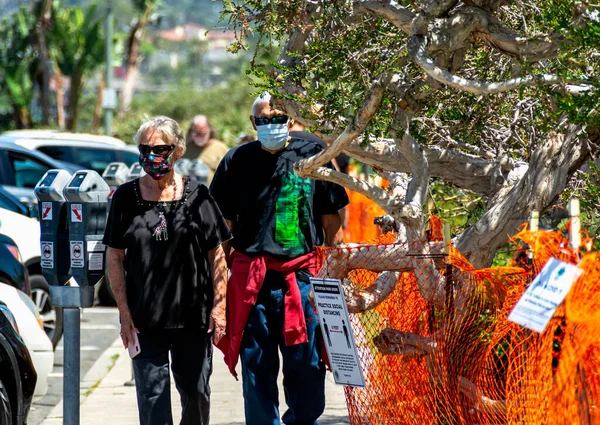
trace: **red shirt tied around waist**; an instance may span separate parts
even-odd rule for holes
[[[316,253],[314,252],[286,261],[269,256],[263,256],[251,257],[236,251],[233,255],[233,262],[231,268],[231,276],[228,283],[227,294],[227,333],[217,346],[225,354],[225,362],[233,376],[237,377],[235,370],[238,360],[243,333],[251,310],[255,304],[266,275],[267,270],[281,271],[288,285],[284,298],[285,311],[284,328],[284,337],[286,345],[293,345],[307,342],[306,326],[300,293],[296,279],[296,270],[307,269],[312,275],[316,275]]]

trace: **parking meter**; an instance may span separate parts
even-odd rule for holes
[[[65,170],[53,169],[47,171],[35,187],[35,193],[38,200],[38,206],[41,235],[41,263],[42,273],[48,283],[53,286],[65,285],[69,278],[69,243],[66,201],[63,195],[63,189],[71,179],[71,174]]]
[[[108,165],[102,175],[103,178],[110,188],[112,193],[119,186],[127,181],[127,177],[129,173],[129,167],[125,163],[121,162],[114,162],[109,164]]]
[[[175,172],[182,175],[187,176],[189,175],[189,173],[191,162],[190,160],[186,158],[181,158],[183,159],[179,159],[175,164],[174,167]]]
[[[146,174],[142,167],[139,163],[133,163],[128,172],[127,181],[131,181],[138,178],[142,177]]]
[[[201,184],[207,185],[208,175],[210,171],[209,167],[202,161],[197,159],[191,161],[189,169],[189,176],[197,181]]]
[[[62,191],[67,203],[67,211],[69,226],[69,243],[70,273],[86,295],[91,293],[91,297],[85,299],[88,304],[81,307],[87,307],[93,304],[94,285],[104,276],[104,264],[106,247],[102,243],[108,211],[108,197],[110,193],[110,187],[97,172],[90,170],[80,170],[74,174],[72,178]]]
[[[110,211],[110,206],[114,193],[118,187],[126,182],[129,171],[129,167],[125,163],[121,162],[115,162],[107,164],[108,165],[102,174],[102,177],[109,186],[110,190],[108,201],[108,207]]]

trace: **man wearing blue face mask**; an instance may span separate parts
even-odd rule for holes
[[[227,291],[227,331],[218,346],[225,354],[225,361],[234,377],[238,356],[241,361],[246,425],[280,425],[277,379],[279,368],[279,350],[283,361],[285,397],[288,409],[280,419],[285,424],[315,425],[325,406],[324,388],[325,368],[320,356],[322,340],[317,318],[308,298],[310,275],[316,272],[316,245],[333,245],[341,243],[341,221],[338,211],[349,203],[344,189],[336,184],[299,177],[293,171],[294,163],[317,154],[323,148],[313,141],[290,137],[291,120],[282,112],[271,107],[269,93],[263,93],[254,102],[250,119],[258,134],[258,140],[233,148],[221,161],[211,184],[211,191],[233,233],[232,252],[230,256],[231,274]]]

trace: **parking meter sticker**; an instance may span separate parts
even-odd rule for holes
[[[101,253],[89,253],[89,258],[88,269],[91,270],[103,270],[103,254]]]
[[[41,247],[41,268],[54,268],[53,242],[42,242]]]
[[[84,268],[83,245],[83,241],[70,241],[71,250],[70,251],[70,264],[72,268]]]
[[[82,204],[71,204],[71,222],[82,222]]]
[[[87,241],[87,251],[90,252],[105,252],[106,250],[106,245],[105,245],[100,241]]]
[[[52,202],[42,202],[42,220],[52,220]]]

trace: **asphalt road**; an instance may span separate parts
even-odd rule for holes
[[[105,349],[107,349],[118,336],[119,332],[119,326],[117,309],[112,307],[97,307],[84,309],[81,318],[81,377],[82,379]],[[55,351],[55,357],[54,368],[48,379],[49,389],[46,395],[33,403],[28,418],[28,425],[38,425],[50,412],[55,405],[59,403],[63,396],[63,344],[62,339]]]

